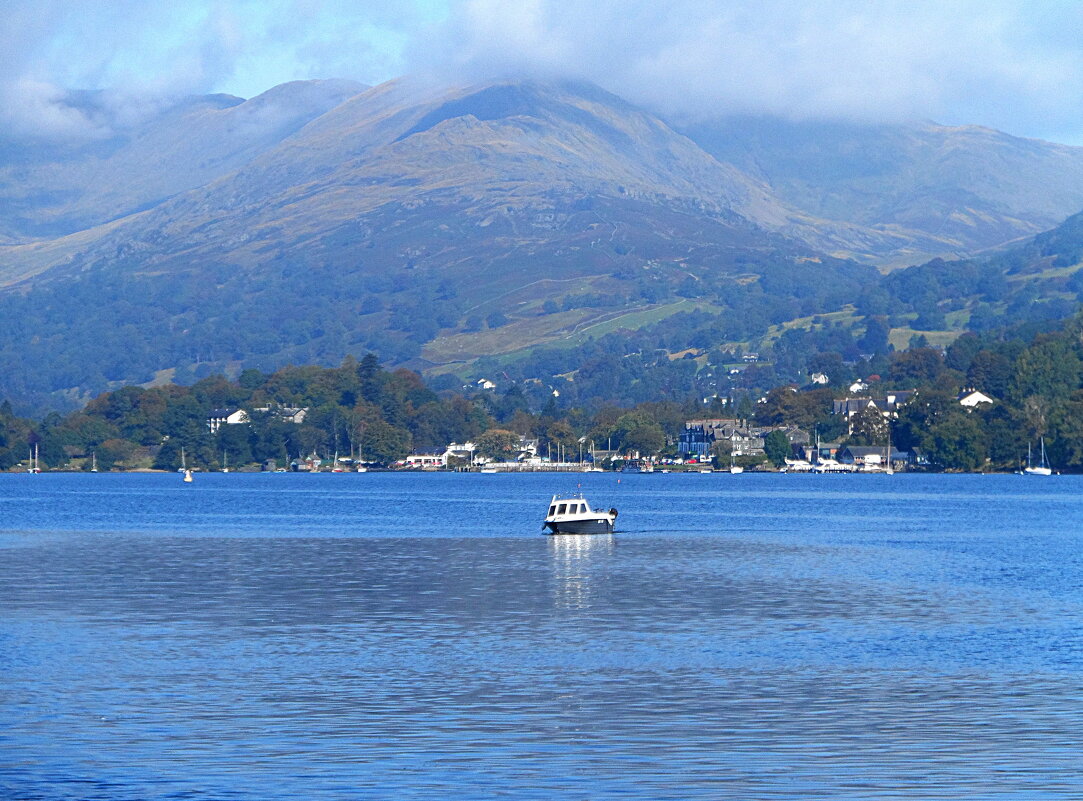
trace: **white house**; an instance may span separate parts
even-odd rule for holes
[[[424,451],[411,454],[401,463],[407,468],[420,469],[437,469],[445,467],[447,464],[446,453],[441,451]]]
[[[993,398],[977,390],[966,390],[959,396],[958,401],[962,406],[969,408],[974,408],[982,404],[992,404],[995,402]]]
[[[213,434],[217,432],[222,425],[229,425],[246,424],[250,422],[250,418],[245,410],[234,408],[227,408],[223,409],[216,409],[211,412],[207,419],[208,431]]]
[[[469,463],[473,463],[475,457],[476,445],[472,442],[464,443],[450,443],[444,451],[443,456],[445,465],[453,458],[465,460]]]

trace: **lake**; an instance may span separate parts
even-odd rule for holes
[[[0,797],[18,799],[951,799],[1083,798],[1083,477],[904,475],[364,474],[197,474],[191,486],[172,474],[0,475]],[[621,510],[613,536],[543,536],[540,525],[551,494],[580,486],[594,506]]]

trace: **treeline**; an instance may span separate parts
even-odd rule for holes
[[[780,363],[800,361],[811,343],[836,345],[841,350],[821,350],[805,360],[807,373],[823,372],[827,385],[783,383],[761,394],[754,384],[774,375],[775,367],[750,366],[705,403],[702,387],[721,383],[722,363],[734,354],[711,351],[704,365],[693,359],[669,359],[661,348],[615,359],[600,341],[564,384],[580,391],[555,393],[543,383],[506,376],[499,391],[476,392],[438,382],[435,389],[410,370],[383,370],[376,355],[345,359],[338,368],[288,367],[269,374],[250,368],[231,381],[220,375],[206,377],[189,386],[127,387],[100,395],[77,412],[64,416],[53,412],[38,423],[15,416],[9,403],[0,404],[0,470],[24,463],[35,445],[43,468],[89,468],[93,458],[99,469],[146,467],[174,469],[180,465],[182,448],[190,464],[208,469],[276,461],[279,466],[314,453],[325,459],[336,454],[387,465],[414,451],[442,449],[451,442],[477,441],[488,456],[507,457],[515,452],[520,437],[538,438],[541,453],[575,455],[590,448],[674,454],[685,419],[732,416],[763,426],[796,425],[823,440],[880,446],[887,441],[886,421],[877,413],[858,414],[850,423],[832,412],[832,401],[848,394],[877,397],[890,390],[918,390],[892,424],[891,440],[899,450],[921,449],[934,468],[954,470],[1016,469],[1028,447],[1042,437],[1055,469],[1083,472],[1083,317],[1082,313],[1049,333],[1023,328],[992,334],[963,333],[946,351],[922,346],[886,353],[886,324],[871,317],[861,338],[848,329],[826,324],[816,332],[790,332],[779,339],[774,352]],[[251,418],[248,425],[224,425],[211,434],[206,422],[213,409],[244,408]],[[958,396],[966,388],[978,389],[995,400],[972,409],[959,405]],[[613,403],[622,386],[637,387],[652,399]],[[283,420],[283,408],[307,408],[302,424]],[[865,346],[877,352],[871,357],[852,358]],[[860,379],[867,387],[851,394],[847,386]]]
[[[14,415],[9,403],[0,404],[0,470],[28,464],[28,456],[36,450],[42,469],[178,469],[184,456],[188,466],[206,469],[237,468],[274,461],[278,466],[314,454],[325,460],[337,455],[386,466],[416,450],[443,450],[450,442],[476,441],[484,454],[500,458],[515,454],[521,435],[539,439],[543,451],[578,456],[584,431],[602,447],[609,445],[648,452],[658,451],[677,436],[688,409],[679,404],[647,404],[632,410],[606,406],[590,416],[580,410],[558,411],[554,398],[535,414],[519,384],[498,393],[433,392],[416,373],[403,369],[385,371],[374,354],[359,361],[349,356],[338,368],[290,367],[268,374],[250,368],[233,381],[220,375],[207,377],[189,386],[126,387],[99,395],[81,410],[65,416],[53,412],[37,423]],[[206,423],[213,410],[241,408],[248,412],[249,424],[222,425],[213,434]],[[308,409],[302,424],[284,421],[283,409]]]
[[[868,376],[867,389],[849,394],[881,398],[887,390],[917,390],[891,423],[891,443],[900,450],[921,449],[933,469],[968,471],[1019,469],[1031,443],[1036,451],[1039,439],[1043,437],[1053,468],[1064,471],[1083,472],[1083,313],[1053,331],[1022,337],[1024,329],[992,335],[965,333],[944,351],[924,346],[890,354],[884,361],[885,372]],[[791,386],[772,389],[764,403],[757,405],[756,416],[762,423],[792,423],[821,433],[823,439],[839,438],[844,444],[885,445],[888,435],[887,422],[879,412],[859,413],[846,428],[840,418],[830,415],[830,399],[847,394],[836,389],[799,390]],[[975,388],[995,400],[969,409],[958,403],[961,393]]]

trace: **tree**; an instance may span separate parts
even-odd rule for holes
[[[733,443],[727,439],[720,439],[712,443],[710,451],[712,456],[712,462],[714,467],[718,468],[729,462],[733,449]]]
[[[645,456],[653,454],[661,450],[665,443],[665,434],[660,425],[648,417],[645,413],[636,411],[624,414],[617,420],[613,430],[613,438],[618,448],[626,452],[637,451]]]
[[[568,423],[562,420],[557,420],[545,425],[541,433],[542,437],[542,448],[550,447],[554,450],[562,446],[567,450],[575,446],[577,442],[574,430]]]
[[[264,384],[268,377],[258,369],[250,368],[243,370],[238,379],[238,384],[243,388],[250,390],[256,389]]]
[[[391,425],[381,420],[377,420],[367,427],[361,440],[361,455],[364,460],[386,465],[404,458],[409,454],[411,446],[411,437],[409,431]]]
[[[1078,356],[1068,343],[1060,339],[1049,338],[1034,344],[1024,350],[1015,361],[1014,375],[1009,386],[1009,398],[1018,405],[1028,398],[1037,397],[1053,402],[1063,401],[1080,386],[1081,371],[1083,367]]]
[[[775,387],[767,393],[765,402],[756,406],[755,419],[761,425],[796,425],[807,430],[811,428],[820,420],[826,418],[832,407],[832,392],[826,388],[802,392],[791,386]]]
[[[851,417],[850,424],[851,431],[850,443],[857,445],[877,445],[887,442],[888,422],[879,409],[869,407],[860,410]]]
[[[890,379],[897,384],[909,386],[915,386],[935,383],[944,368],[943,358],[938,350],[922,347],[894,354],[891,360]]]
[[[888,341],[890,330],[886,318],[881,316],[866,317],[866,330],[858,344],[864,353],[886,353],[888,348]]]
[[[780,467],[784,464],[786,459],[791,457],[792,450],[789,440],[784,432],[776,429],[768,433],[764,440],[764,450],[769,460],[773,463],[775,467]]]
[[[955,412],[930,428],[923,439],[924,447],[932,462],[950,470],[974,471],[981,468],[987,460],[987,448],[986,439],[978,418],[963,412]]]
[[[981,350],[981,341],[978,336],[971,332],[964,332],[949,346],[945,355],[945,364],[950,368],[962,372],[967,372],[970,368],[974,358]]]
[[[231,464],[235,467],[253,461],[251,446],[251,431],[250,426],[242,423],[237,425],[224,425],[219,428],[216,437],[216,452],[218,457],[223,460],[223,464]]]
[[[661,427],[656,423],[651,422],[646,424],[633,427],[622,437],[622,448],[627,451],[636,451],[645,456],[654,454],[660,451],[665,445],[665,437]]]
[[[754,408],[751,399],[747,393],[741,395],[736,404],[735,411],[737,418],[743,420],[749,419],[753,416]]]
[[[1003,354],[988,350],[980,350],[972,357],[967,372],[967,382],[969,386],[1001,399],[1005,397],[1012,374],[1012,364]]]
[[[135,447],[131,442],[121,439],[110,439],[101,443],[96,450],[97,463],[100,470],[111,470],[116,464],[128,460],[133,454]]]
[[[478,453],[483,456],[496,460],[505,461],[510,459],[518,453],[520,442],[520,435],[505,429],[490,429],[478,437],[475,443]]]

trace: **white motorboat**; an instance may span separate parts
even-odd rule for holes
[[[853,472],[853,468],[851,465],[843,464],[833,459],[821,459],[813,468],[813,472],[818,473],[846,473]]]
[[[558,494],[553,496],[543,525],[552,534],[601,534],[612,533],[618,512],[614,507],[605,512],[593,510],[582,494],[563,496]]]

